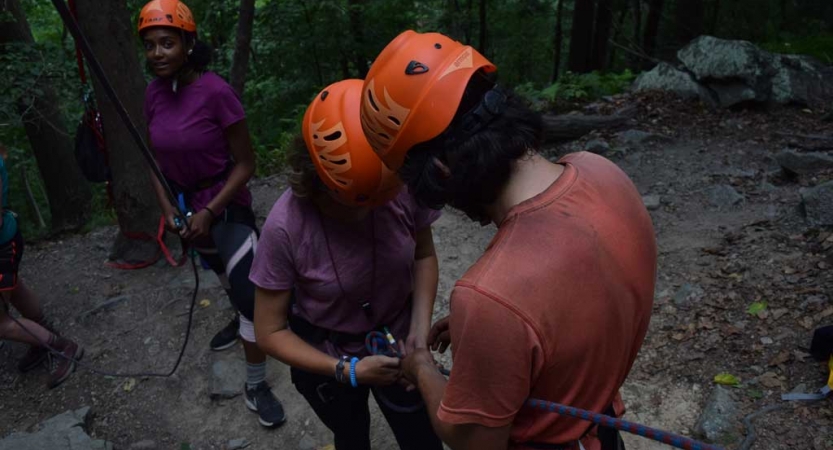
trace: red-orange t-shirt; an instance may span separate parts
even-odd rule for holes
[[[561,176],[546,191],[512,208],[485,252],[457,283],[452,293],[450,327],[454,366],[438,414],[441,421],[454,424],[475,423],[494,428],[511,424],[511,448],[524,448],[523,442],[562,444],[574,442],[586,433],[592,424],[523,406],[527,397],[543,399],[601,413],[616,400],[621,405],[618,394],[644,339],[652,308],[656,269],[656,245],[652,223],[637,190],[626,174],[606,158],[583,152],[565,156],[558,162],[566,167]],[[593,429],[581,441],[587,450],[597,450],[600,445]]]

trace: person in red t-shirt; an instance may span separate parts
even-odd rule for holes
[[[361,117],[367,139],[389,168],[397,171],[419,202],[437,208],[450,204],[482,224],[493,223],[499,228],[487,250],[456,284],[451,296],[450,316],[435,324],[428,339],[433,348],[452,346],[454,366],[448,381],[438,372],[429,350],[416,350],[402,361],[403,375],[419,389],[428,406],[435,431],[452,449],[490,449],[525,448],[606,450],[625,448],[616,430],[524,407],[526,398],[538,398],[608,414],[624,414],[619,392],[642,344],[650,320],[656,271],[656,244],[651,220],[633,183],[615,164],[597,155],[576,152],[552,163],[539,154],[543,127],[541,119],[514,94],[497,86],[491,74],[497,68],[474,50],[437,33],[419,34],[408,30],[390,43],[375,61],[365,81]]]

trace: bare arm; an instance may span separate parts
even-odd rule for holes
[[[244,119],[229,126],[225,129],[225,135],[228,142],[231,154],[234,159],[235,164],[229,175],[227,182],[222,189],[207,205],[210,209],[216,213],[224,209],[240,189],[242,189],[255,173],[255,158],[247,125],[246,120]]]
[[[417,231],[416,240],[414,275],[415,281],[415,287],[413,296],[412,313],[409,334],[406,344],[407,352],[411,352],[415,348],[425,348],[427,344],[428,333],[431,325],[432,314],[438,286],[438,264],[433,241],[432,228],[429,226]]]
[[[258,346],[267,354],[290,366],[309,372],[327,376],[335,377],[335,368],[339,360],[311,346],[288,328],[288,316],[290,304],[290,290],[269,290],[258,287],[255,294],[255,333]],[[377,355],[362,359],[356,366],[357,381],[362,384],[379,385],[388,385],[396,382],[399,377],[399,359]],[[345,365],[344,373],[349,379],[349,365]]]

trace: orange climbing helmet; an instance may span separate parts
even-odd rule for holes
[[[349,79],[332,84],[319,93],[307,108],[302,125],[303,137],[319,177],[328,188],[332,190],[343,203],[354,206],[377,206],[394,198],[401,188],[401,183],[394,173],[387,169],[371,148],[363,133],[358,115],[359,105],[361,101],[362,81],[357,79]]]
[[[395,171],[402,165],[407,151],[415,145],[435,138],[448,128],[454,117],[470,79],[479,69],[488,73],[496,71],[496,66],[473,48],[462,44],[438,33],[419,33],[409,30],[400,34],[384,48],[372,65],[363,85],[361,109],[361,124],[368,141],[373,149],[390,169]]]
[[[187,32],[196,33],[197,30],[196,23],[190,10],[185,3],[178,0],[152,0],[143,7],[139,15],[138,22],[138,32],[140,33],[147,28],[160,26],[181,29]]]

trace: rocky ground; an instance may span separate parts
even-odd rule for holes
[[[639,108],[636,118],[622,128],[598,132],[563,147],[547,150],[550,157],[585,149],[605,154],[632,176],[652,215],[659,245],[659,271],[654,313],[646,342],[623,390],[630,420],[723,444],[728,448],[781,449],[833,449],[833,403],[781,403],[782,392],[815,390],[827,380],[825,366],[810,359],[807,350],[813,328],[833,322],[833,234],[823,226],[833,208],[825,183],[832,178],[830,156],[822,149],[824,142],[795,135],[831,136],[832,125],[819,119],[824,112],[791,107],[711,111],[699,103],[656,94],[622,95],[587,106],[586,112],[605,114],[630,104]],[[0,432],[0,449],[19,449],[23,433],[34,433],[45,419],[71,410],[59,427],[47,424],[46,429],[86,430],[92,438],[74,446],[40,448],[107,449],[104,439],[120,449],[209,449],[246,448],[324,449],[331,443],[330,435],[291,386],[286,367],[270,361],[268,379],[287,409],[288,423],[276,430],[262,430],[239,396],[243,381],[241,347],[218,353],[208,350],[208,339],[232,317],[226,299],[210,272],[201,271],[192,338],[178,372],[170,378],[112,378],[81,370],[59,389],[44,391],[45,370],[21,376],[15,362],[25,349],[11,343],[0,350]],[[173,363],[184,335],[193,277],[189,267],[173,268],[160,264],[140,271],[118,271],[103,265],[115,228],[103,228],[85,235],[30,246],[24,261],[23,276],[40,295],[60,330],[87,346],[86,362],[107,370],[166,372]],[[440,256],[441,280],[435,318],[446,314],[450,287],[487,245],[495,228],[481,228],[454,211],[446,211],[433,230]],[[280,176],[253,181],[256,210],[262,220],[285,186]],[[375,413],[374,448],[396,449],[389,430]],[[770,405],[782,406],[755,419],[756,438],[751,446],[743,446],[749,432],[741,419]],[[668,448],[639,438],[627,436],[628,449]],[[724,372],[740,379],[736,387],[717,387],[713,378]]]

